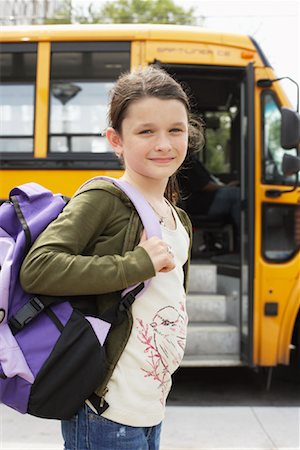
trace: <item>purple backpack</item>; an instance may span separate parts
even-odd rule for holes
[[[62,195],[56,194],[35,183],[28,183],[11,189],[9,200],[0,206],[0,398],[0,402],[5,404],[24,414],[28,413],[38,417],[60,419],[67,419],[72,417],[88,398],[101,414],[102,405],[94,403],[94,393],[106,371],[104,343],[110,328],[116,317],[116,311],[107,314],[108,320],[103,320],[97,317],[85,316],[64,299],[55,297],[37,296],[24,292],[19,282],[19,273],[22,262],[30,247],[37,237],[59,214],[67,203]],[[87,182],[97,179],[105,179],[112,182],[128,196],[134,205],[140,217],[148,237],[161,235],[159,224],[151,208],[139,192],[126,182],[105,177],[97,177]],[[130,306],[134,300],[146,287],[146,282],[125,290],[122,294],[118,309],[120,313]]]

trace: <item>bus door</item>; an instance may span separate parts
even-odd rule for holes
[[[255,257],[257,265],[255,294],[256,306],[260,313],[256,316],[255,329],[255,355],[256,363],[265,366],[272,366],[289,363],[291,343],[297,315],[299,310],[300,286],[299,282],[300,272],[299,254],[300,242],[299,236],[300,222],[300,188],[293,189],[297,175],[293,174],[285,175],[283,168],[283,162],[285,155],[297,156],[297,143],[294,148],[284,149],[281,145],[281,129],[282,121],[281,106],[283,97],[278,84],[274,83],[270,87],[259,90],[259,98],[261,113],[261,152],[260,156],[261,178],[258,182],[259,190],[257,197],[256,213],[261,219],[261,224],[256,226],[256,234],[259,240]]]
[[[179,64],[160,64],[179,81],[186,85],[191,92],[193,113],[202,118],[205,126],[205,146],[195,155],[216,181],[225,184],[237,182],[239,189],[239,204],[240,224],[239,231],[230,220],[208,221],[206,216],[201,211],[201,203],[206,201],[197,191],[195,198],[200,211],[196,211],[194,202],[189,202],[193,197],[189,191],[183,193],[187,200],[183,206],[190,216],[194,229],[192,257],[197,264],[210,264],[217,267],[217,294],[225,295],[227,308],[226,322],[238,329],[239,341],[235,347],[236,359],[248,365],[252,359],[252,327],[253,321],[252,304],[253,288],[254,192],[254,72],[252,64],[248,68]]]
[[[253,64],[249,64],[246,69],[245,78],[245,82],[241,84],[241,115],[240,119],[241,137],[240,143],[241,155],[241,238],[240,271],[241,276],[240,285],[240,321],[241,325],[240,330],[241,360],[248,365],[252,365],[253,344],[253,291],[254,269],[254,224],[255,220],[254,209],[255,181],[254,177],[255,169],[255,128],[254,105],[254,71]]]

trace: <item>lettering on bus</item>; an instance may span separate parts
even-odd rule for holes
[[[190,54],[208,55],[212,56],[213,55],[221,57],[229,57],[231,53],[229,50],[220,49],[214,50],[206,48],[180,48],[162,47],[158,47],[156,52],[163,53],[178,53],[187,54],[192,55]]]

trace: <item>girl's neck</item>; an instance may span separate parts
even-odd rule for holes
[[[125,171],[124,176],[123,174],[122,179],[138,189],[149,202],[164,202],[164,194],[167,184],[168,180],[157,180],[149,178],[144,177],[134,176]]]

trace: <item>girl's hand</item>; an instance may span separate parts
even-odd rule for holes
[[[174,260],[174,256],[169,245],[167,243],[156,237],[151,237],[150,239],[146,239],[145,231],[143,231],[140,241],[138,245],[144,248],[148,254],[151,259],[156,272],[169,272],[175,268]]]

